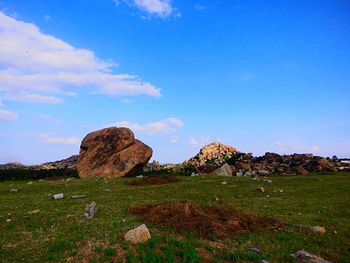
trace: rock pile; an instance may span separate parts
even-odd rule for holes
[[[329,171],[346,170],[350,168],[350,164],[333,157],[332,159],[313,155],[311,154],[302,154],[280,155],[276,153],[267,152],[263,156],[255,157],[249,153],[242,153],[236,150],[235,148],[216,142],[203,147],[197,155],[182,164],[185,167],[192,166],[202,175],[206,174],[209,175],[213,174],[213,171],[221,171],[223,167],[229,165],[232,171],[232,175],[243,176],[265,176],[273,174],[287,176],[299,174],[304,176],[310,172]]]
[[[189,164],[193,166],[201,166],[209,164],[214,165],[219,165],[224,163],[231,158],[240,153],[233,147],[222,144],[218,142],[215,142],[208,145],[204,146],[196,156],[187,161],[187,164]]]

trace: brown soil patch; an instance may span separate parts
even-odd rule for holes
[[[133,185],[141,185],[139,186],[146,185],[159,185],[164,184],[175,183],[180,181],[177,177],[173,176],[154,176],[150,177],[146,177],[141,179],[136,179],[128,183],[128,184]]]
[[[215,236],[219,238],[237,235],[243,232],[263,230],[285,230],[283,223],[277,220],[269,218],[255,216],[247,213],[224,206],[200,207],[189,202],[178,202],[174,203],[166,203],[155,205],[140,205],[131,207],[130,210],[131,214],[139,216],[148,222],[157,225],[175,227],[178,232],[186,232],[191,231],[197,233],[200,237],[209,238]]]

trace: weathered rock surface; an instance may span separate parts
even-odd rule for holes
[[[103,177],[114,178],[133,175],[141,170],[147,163],[151,157],[153,152],[151,148],[140,141],[135,139],[132,131],[127,128],[120,128],[112,127],[93,132],[87,135],[83,140],[80,147],[80,153],[77,165],[78,174],[82,178],[94,177],[98,176]]]
[[[313,263],[331,263],[331,262],[326,260],[322,258],[305,251],[299,251],[294,254],[298,262]]]
[[[201,166],[197,167],[197,170],[200,175],[219,176],[232,176],[233,174],[231,167],[226,163],[222,164],[224,165],[218,166]]]
[[[92,202],[91,204],[87,204],[84,212],[84,216],[88,219],[91,219],[93,217],[97,210],[97,206],[96,202]]]
[[[144,243],[145,242],[151,238],[150,232],[149,231],[145,224],[143,224],[138,227],[134,229],[130,230],[126,233],[124,237],[125,241],[128,241],[132,244]]]

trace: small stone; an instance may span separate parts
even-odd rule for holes
[[[7,219],[6,222],[11,222],[11,219]]]
[[[225,185],[227,185],[227,183],[228,182],[224,181],[220,184]]]
[[[87,196],[85,195],[74,195],[70,198],[75,199],[79,199],[84,198]]]
[[[272,180],[266,179],[262,180],[267,183],[272,183]]]
[[[139,176],[136,176],[136,178],[143,178],[145,176],[141,175],[137,175]]]
[[[257,253],[261,253],[261,250],[259,248],[255,247],[254,247],[249,250],[252,252]]]
[[[10,192],[18,192],[18,189],[10,189]]]
[[[35,214],[39,213],[40,211],[40,209],[38,209],[31,211],[27,212],[28,215]]]
[[[104,189],[105,192],[110,192],[112,190],[110,189]]]
[[[316,233],[324,234],[326,231],[327,230],[323,227],[317,226],[301,225],[298,225],[300,228],[311,232]]]
[[[259,192],[264,193],[265,191],[263,187],[259,187],[255,189],[257,190],[255,191]]]
[[[237,172],[236,175],[238,177],[242,177],[243,176],[243,172]]]
[[[145,242],[150,239],[151,239],[151,236],[149,231],[145,224],[143,224],[138,227],[127,232],[124,237],[125,241],[129,241],[132,244],[144,243]]]
[[[53,197],[55,200],[61,199],[65,196],[64,195],[63,193],[58,193],[60,194],[54,194]]]
[[[259,263],[268,263],[270,262],[266,260],[263,260],[259,261]]]
[[[27,185],[32,185],[34,183],[32,182],[28,182]]]
[[[216,195],[215,197],[215,200],[218,201],[219,201],[219,199]]]
[[[97,210],[96,202],[92,202],[91,204],[87,204],[84,212],[84,216],[88,219],[91,219],[94,215]]]
[[[298,262],[302,262],[319,263],[331,263],[331,262],[326,260],[322,258],[312,254],[306,251],[299,251],[294,254],[294,255]]]

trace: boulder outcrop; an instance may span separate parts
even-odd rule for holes
[[[78,174],[82,178],[97,177],[97,176],[110,178],[114,178],[134,175],[140,171],[148,162],[151,157],[153,152],[151,148],[140,141],[135,139],[132,131],[127,128],[122,128],[112,127],[89,133],[83,140],[80,147],[80,153],[77,165]]]

